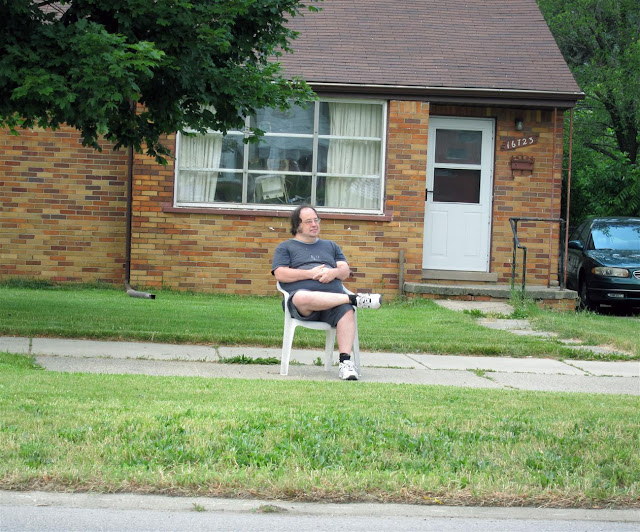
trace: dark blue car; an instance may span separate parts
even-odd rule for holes
[[[640,218],[622,217],[603,217],[601,218],[590,218],[581,223],[570,236],[568,246],[567,277],[567,287],[578,291],[581,308],[595,310],[602,304],[627,308],[640,307]]]

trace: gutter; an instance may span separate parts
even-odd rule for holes
[[[524,90],[518,89],[447,87],[399,85],[367,84],[353,84],[307,81],[313,90],[318,92],[342,94],[349,93],[368,93],[372,95],[396,97],[403,96],[419,97],[434,103],[479,104],[529,106],[555,108],[573,108],[578,100],[585,99],[585,92]]]
[[[138,291],[132,288],[130,284],[131,258],[132,221],[132,203],[133,181],[133,148],[131,145],[128,151],[127,174],[127,199],[126,222],[126,245],[125,268],[125,279],[124,283],[126,292],[129,296],[137,298],[154,299],[156,298],[155,294]]]

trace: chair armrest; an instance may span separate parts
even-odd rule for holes
[[[286,300],[289,297],[289,293],[285,290],[282,287],[279,281],[277,281],[276,286],[278,291],[282,293]]]

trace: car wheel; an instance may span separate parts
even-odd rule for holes
[[[597,305],[591,300],[588,294],[588,289],[587,285],[586,280],[582,279],[581,278],[579,286],[579,308],[582,310],[589,310],[594,311],[597,309]]]

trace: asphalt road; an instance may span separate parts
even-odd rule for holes
[[[52,532],[57,531],[110,531],[127,532],[132,531],[288,531],[374,532],[381,531],[490,531],[539,532],[543,531],[566,532],[627,532],[640,530],[640,510],[591,510],[569,509],[420,506],[411,505],[299,503],[272,501],[169,497],[128,494],[68,494],[37,492],[0,492],[0,528],[3,532],[26,531]]]

